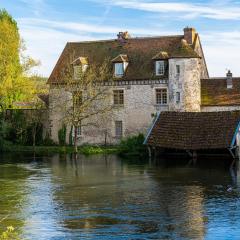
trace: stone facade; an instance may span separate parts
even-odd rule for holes
[[[206,64],[199,36],[193,28],[185,28],[183,36],[167,37],[156,39],[126,39],[118,43],[117,40],[105,42],[96,43],[97,47],[102,46],[101,53],[107,55],[112,48],[115,59],[118,55],[117,51],[121,50],[120,54],[125,54],[126,58],[129,63],[126,75],[119,79],[114,78],[105,83],[109,90],[111,97],[110,104],[113,104],[113,90],[123,90],[124,96],[124,104],[121,106],[114,106],[110,112],[97,116],[91,118],[85,121],[96,122],[95,126],[85,126],[81,128],[81,133],[78,137],[78,144],[115,144],[119,142],[120,138],[116,136],[116,122],[121,122],[122,126],[122,138],[141,133],[146,133],[158,112],[165,111],[196,112],[240,110],[240,106],[205,106],[201,105],[201,80],[209,78]],[[64,60],[69,61],[69,58],[63,56],[72,51],[77,52],[77,57],[82,56],[82,48],[84,48],[84,54],[89,51],[89,58],[95,59],[93,52],[91,43],[81,43],[78,48],[74,45],[67,45],[49,80],[50,86],[49,111],[50,134],[52,139],[58,143],[58,133],[64,123],[64,116],[66,108],[71,107],[67,102],[71,102],[71,94],[65,89],[64,84],[56,86],[52,83],[61,82],[61,70],[65,64]],[[167,103],[157,104],[156,89],[166,89],[167,95]],[[159,60],[164,61],[165,72],[162,76],[156,75],[154,62]],[[67,123],[67,143],[71,132],[71,126]],[[138,56],[139,52],[146,54],[143,56]],[[174,51],[172,45],[176,44],[176,48]],[[145,77],[146,72],[149,77]],[[148,59],[147,63],[143,62]],[[144,50],[148,52],[141,52]]]

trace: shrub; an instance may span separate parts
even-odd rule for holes
[[[144,156],[147,154],[147,150],[145,145],[143,145],[144,139],[145,139],[143,134],[138,134],[140,135],[130,137],[126,139],[121,140],[120,145],[120,154],[124,155],[133,156]]]
[[[64,146],[62,145],[66,145],[66,127],[64,124],[61,129],[58,131],[58,135],[59,145]]]
[[[15,231],[15,230],[12,226],[8,226],[10,227],[7,227],[6,231],[5,231],[1,234],[0,235],[0,240],[20,240],[19,236],[18,235]]]

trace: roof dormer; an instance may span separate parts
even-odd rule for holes
[[[119,55],[115,58],[112,61],[114,65],[114,76],[119,78],[124,76],[125,73],[129,62],[128,57],[127,55],[121,54]]]
[[[84,57],[79,57],[72,62],[74,74],[74,79],[78,79],[80,78],[82,73],[86,72],[86,71],[88,67],[88,58]]]
[[[168,63],[167,62],[169,58],[169,57],[168,53],[164,51],[161,51],[155,55],[152,59],[154,60],[155,68],[155,75],[157,76],[161,76],[165,75],[165,73],[166,67]]]

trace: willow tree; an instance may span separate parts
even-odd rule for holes
[[[25,48],[23,42],[20,37],[18,27],[16,22],[9,13],[5,10],[0,10],[0,107],[2,111],[8,108],[12,108],[15,101],[19,101],[28,100],[33,97],[34,93],[34,82],[28,78],[27,73],[31,67],[36,65],[35,61],[29,57],[23,55]]]
[[[113,106],[110,99],[112,95],[112,92],[109,87],[104,84],[112,78],[112,74],[110,70],[109,66],[111,66],[110,62],[107,58],[102,64],[96,65],[92,64],[88,65],[86,61],[85,64],[81,64],[81,59],[76,59],[73,63],[68,65],[64,71],[64,85],[57,86],[60,91],[63,87],[68,94],[68,98],[65,98],[64,103],[59,99],[60,109],[59,106],[54,110],[58,111],[62,111],[63,115],[63,121],[65,125],[70,125],[72,130],[70,132],[73,136],[75,152],[77,152],[78,133],[77,132],[79,128],[88,127],[90,126],[97,127],[99,126],[100,117],[102,120],[110,110],[111,111]],[[63,96],[60,93],[60,98]]]

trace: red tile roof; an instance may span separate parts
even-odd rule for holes
[[[147,140],[146,144],[152,146],[171,149],[192,150],[222,149],[229,148],[235,135],[236,130],[240,120],[240,111],[229,111],[227,112],[162,112],[159,117],[154,126]]]
[[[201,82],[201,105],[204,106],[219,106],[240,105],[240,78],[233,78],[233,86],[231,89],[227,89],[227,79],[225,78],[212,78],[208,79],[202,79]]]

